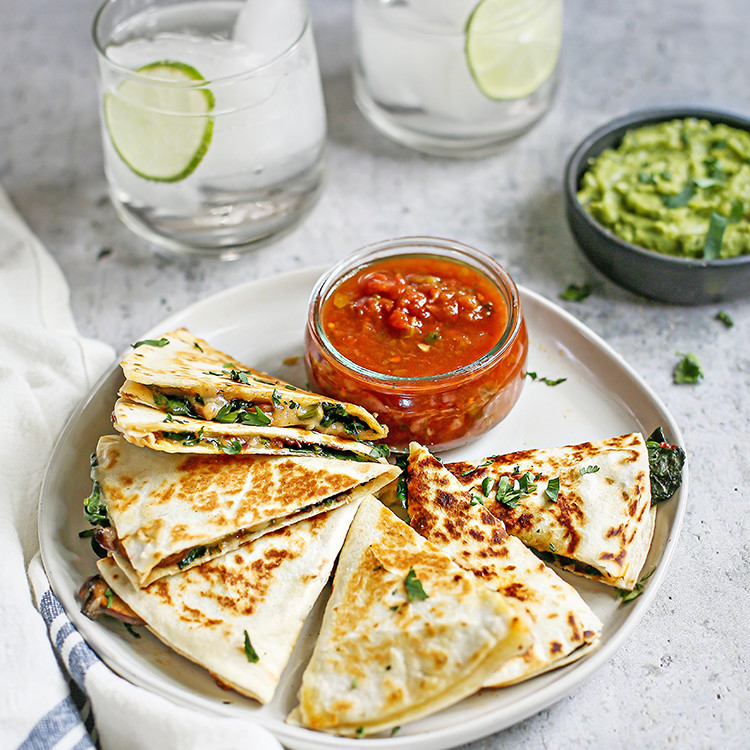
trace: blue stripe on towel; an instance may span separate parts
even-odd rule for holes
[[[47,750],[68,737],[71,732],[80,732],[82,736],[71,750],[95,750],[96,731],[93,714],[85,692],[85,677],[89,668],[100,660],[83,639],[69,620],[62,606],[50,589],[39,598],[39,610],[51,637],[52,624],[56,622],[59,626],[52,645],[61,667],[66,674],[70,693],[68,697],[49,712],[37,723],[18,750]],[[74,644],[67,650],[63,660],[63,653],[66,642]]]
[[[66,661],[66,666],[71,676],[80,687],[83,688],[86,673],[91,666],[98,661],[98,658],[86,643],[82,639],[80,642],[76,643],[70,651]]]
[[[56,617],[64,613],[62,606],[54,595],[51,590],[46,590],[39,601],[39,610],[48,628]]]
[[[60,651],[66,638],[72,633],[75,632],[73,625],[69,622],[65,622],[60,628],[56,636],[54,645],[56,650]]]
[[[18,750],[47,750],[59,742],[72,731],[78,729],[81,724],[81,718],[71,698],[67,697],[51,710],[36,724]],[[94,750],[94,745],[86,733],[75,747],[83,750]]]

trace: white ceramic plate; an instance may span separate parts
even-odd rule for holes
[[[137,641],[119,623],[103,619],[94,623],[80,614],[76,593],[84,579],[95,572],[95,557],[87,541],[78,538],[78,532],[86,527],[81,500],[90,493],[89,456],[101,435],[111,433],[110,413],[123,375],[117,366],[100,380],[72,417],[56,447],[42,487],[39,524],[42,557],[53,589],[77,628],[110,668],[134,683],[177,702],[218,716],[251,717],[271,730],[289,749],[381,747],[433,750],[455,746],[508,727],[559,700],[607,661],[630,633],[654,597],[674,548],[687,502],[688,476],[686,467],[681,488],[670,501],[659,506],[653,543],[644,571],[655,569],[638,600],[622,605],[611,588],[564,573],[604,623],[600,648],[576,663],[509,688],[486,690],[440,713],[405,726],[396,737],[355,740],[335,737],[284,724],[284,718],[294,705],[301,674],[311,651],[327,595],[326,590],[308,620],[273,701],[264,706],[217,687],[207,672],[172,652],[146,631]],[[633,431],[648,433],[662,425],[669,440],[683,444],[678,428],[661,401],[617,353],[577,320],[532,291],[520,289],[530,340],[528,369],[551,379],[568,378],[556,388],[528,379],[518,404],[504,422],[470,445],[444,454],[445,459],[471,458],[531,447],[549,447],[605,438]],[[305,378],[301,355],[308,296],[323,268],[311,268],[238,286],[190,306],[133,340],[150,337],[182,326],[243,361],[303,386]]]

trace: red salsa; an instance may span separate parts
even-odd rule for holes
[[[455,259],[455,245],[449,246],[454,258],[442,253],[443,245],[436,245],[436,252],[392,254],[382,257],[354,256],[350,265],[321,283],[311,303],[306,339],[306,365],[310,381],[320,393],[364,406],[389,428],[388,445],[403,449],[413,439],[435,450],[454,447],[480,435],[506,416],[521,394],[528,341],[515,285],[505,271],[487,256],[460,245],[460,253],[466,262]]]
[[[509,318],[500,291],[486,277],[470,267],[443,259],[411,256],[387,259],[366,267],[343,281],[324,302],[322,309],[323,330],[335,349],[357,364],[377,372],[402,377],[426,376],[446,373],[472,363],[485,354],[501,339]]]

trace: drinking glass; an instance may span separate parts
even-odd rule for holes
[[[93,35],[99,64],[104,165],[112,201],[121,219],[133,231],[165,249],[184,254],[230,259],[294,226],[313,206],[323,183],[326,133],[326,117],[308,7],[304,0],[106,0],[95,17]]]
[[[479,157],[497,150],[504,142],[528,130],[549,108],[557,85],[562,34],[563,0],[354,0],[355,50],[353,76],[356,103],[366,118],[385,135],[414,149],[443,156]]]

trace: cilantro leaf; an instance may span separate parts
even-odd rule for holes
[[[686,184],[680,192],[676,194],[664,195],[660,196],[662,202],[665,207],[671,209],[685,207],[694,196],[696,191],[696,187],[692,180],[686,183]]]
[[[533,380],[537,380],[549,386],[555,386],[560,384],[568,380],[565,377],[556,379],[552,379],[545,377],[540,376],[535,372],[527,371],[526,376]]]
[[[728,219],[714,212],[711,215],[703,249],[702,257],[705,259],[715,259],[719,257],[725,231]]]
[[[732,318],[724,311],[719,311],[716,316],[716,319],[723,323],[725,327],[730,328],[734,326],[734,322]]]
[[[594,473],[598,472],[600,469],[600,467],[596,465],[591,465],[583,467],[579,470],[579,474],[582,475]]]
[[[586,299],[593,292],[591,287],[587,282],[580,285],[572,284],[568,285],[564,292],[559,295],[561,299],[568,300],[566,301],[580,302]]]
[[[410,569],[405,579],[405,583],[408,601],[411,602],[425,600],[429,595],[425,592],[421,583],[417,577],[413,568]]]
[[[552,502],[557,502],[559,494],[560,488],[560,481],[559,477],[549,479],[544,495]]]
[[[257,663],[259,661],[259,657],[252,645],[247,630],[244,630],[244,651],[249,662],[253,663]]]
[[[700,361],[696,355],[692,353],[688,353],[676,352],[682,358],[675,367],[673,371],[673,382],[676,384],[697,384],[704,375]]]
[[[424,339],[426,344],[432,344],[440,340],[441,336],[440,332],[438,330],[434,330],[427,333]]]
[[[159,339],[151,339],[141,340],[131,345],[134,349],[144,345],[152,346],[161,348],[169,344],[169,339],[162,337]]]

